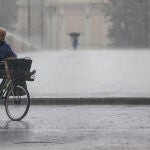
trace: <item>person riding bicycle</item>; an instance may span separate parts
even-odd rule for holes
[[[4,102],[6,113],[9,118],[14,121],[19,121],[25,117],[29,109],[30,105],[30,96],[27,88],[26,81],[34,81],[34,78],[31,78],[32,75],[35,74],[35,70],[34,69],[31,73],[30,70],[30,69],[32,62],[32,60],[23,58],[24,59],[14,59],[12,58],[17,58],[17,55],[16,54],[7,43],[5,40],[6,35],[6,31],[5,29],[0,27],[0,78],[3,79],[0,85],[0,100],[4,100]],[[12,60],[7,60],[10,59]]]
[[[6,34],[6,30],[5,29],[0,27],[0,61],[1,61],[8,58],[17,58],[17,57],[16,53],[12,50],[10,46],[5,40]]]
[[[6,59],[10,59],[17,58],[17,57],[16,53],[12,50],[10,46],[5,40],[6,34],[6,30],[4,28],[0,27],[0,62]],[[1,89],[6,82],[6,81],[7,80],[3,79],[0,85],[0,94],[2,92]],[[5,69],[4,64],[2,65],[0,65],[0,70],[4,70]]]

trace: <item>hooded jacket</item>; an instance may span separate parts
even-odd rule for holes
[[[4,41],[0,43],[0,61],[1,61],[7,58],[12,57],[17,58],[17,56],[13,51],[9,45],[9,44],[6,43],[6,41]]]

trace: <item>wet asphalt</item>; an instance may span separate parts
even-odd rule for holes
[[[10,121],[5,112],[4,106],[0,105],[0,149],[8,149],[23,150],[30,149],[45,150],[49,149],[54,150],[150,150],[150,109],[149,105],[85,105],[79,106],[81,105],[47,105],[32,105],[26,118],[19,122],[14,122]]]

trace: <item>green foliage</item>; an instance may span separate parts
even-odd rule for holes
[[[150,3],[148,0],[110,0],[110,2],[103,5],[103,10],[105,13],[106,17],[107,17],[109,22],[111,22],[111,25],[109,29],[108,36],[110,38],[111,42],[111,46],[116,47],[139,47],[137,48],[144,47],[148,47],[150,46],[149,41],[150,32],[149,29],[150,19],[149,21],[150,15],[150,10],[148,10]]]
[[[11,30],[14,28],[14,23],[16,22],[17,18],[17,10],[16,1],[18,0],[0,0],[0,26],[5,28]]]

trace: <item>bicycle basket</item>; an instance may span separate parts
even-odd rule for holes
[[[5,70],[1,69],[0,70],[0,78],[7,78],[15,80],[24,81],[22,80],[30,81],[34,81],[35,75],[35,71],[30,72],[31,67],[32,63],[32,61],[33,60],[24,58],[22,59],[14,59],[6,60],[5,65]]]
[[[21,71],[26,71],[24,72],[29,71],[30,71],[32,63],[32,60],[30,59],[22,58],[20,59],[14,59],[6,60],[8,66],[8,70]]]

